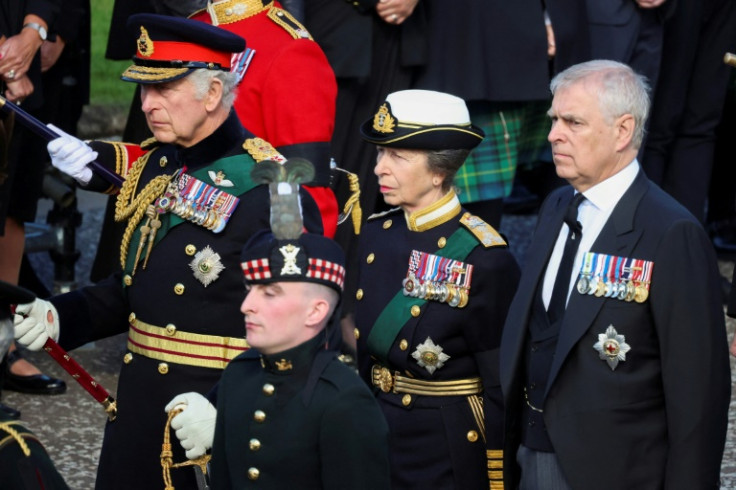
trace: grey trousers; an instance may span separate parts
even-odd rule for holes
[[[516,459],[521,468],[521,478],[519,490],[572,490],[562,471],[555,453],[536,451],[522,445],[518,448]]]

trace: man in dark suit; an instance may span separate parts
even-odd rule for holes
[[[649,488],[717,488],[725,440],[730,392],[730,373],[715,254],[704,230],[690,213],[646,178],[636,159],[649,106],[646,83],[627,66],[616,62],[596,60],[571,67],[552,80],[551,130],[549,135],[557,174],[572,184],[554,191],[543,205],[520,285],[508,315],[501,344],[501,381],[505,404],[507,488],[589,488],[606,489]]]

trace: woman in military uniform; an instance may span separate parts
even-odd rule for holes
[[[369,218],[361,237],[359,252],[360,265],[355,313],[359,374],[372,386],[389,425],[392,488],[498,488],[502,483],[502,400],[498,377],[498,347],[507,310],[518,282],[519,269],[503,238],[489,225],[462,209],[453,187],[453,177],[471,150],[483,140],[483,131],[471,124],[464,100],[451,95],[433,91],[410,90],[391,93],[372,118],[361,127],[362,138],[379,146],[375,172],[385,202],[397,208]]]

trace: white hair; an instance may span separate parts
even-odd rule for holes
[[[220,70],[212,70],[200,68],[195,70],[190,74],[187,77],[195,87],[195,96],[198,100],[202,100],[208,92],[212,78],[218,78],[222,83],[223,91],[221,104],[224,108],[229,110],[232,106],[236,95],[236,88],[238,81],[238,77],[236,73],[222,71]]]
[[[635,130],[632,140],[632,146],[637,149],[641,146],[644,137],[645,127],[650,106],[649,92],[650,88],[644,76],[638,74],[627,65],[619,62],[608,60],[593,60],[572,66],[555,76],[551,82],[550,89],[553,95],[560,89],[565,89],[584,80],[593,79],[598,83],[597,93],[600,109],[607,122],[611,122],[622,115],[629,114],[633,116],[635,123]]]

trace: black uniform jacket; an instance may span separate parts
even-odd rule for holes
[[[452,242],[451,236],[463,227],[460,220],[466,213],[462,210],[455,194],[450,194],[428,208],[410,216],[413,223],[410,230],[403,212],[398,209],[370,218],[360,235],[359,261],[360,267],[355,315],[360,375],[372,386],[372,367],[377,364],[404,377],[435,382],[481,378],[482,388],[478,396],[424,396],[387,388],[385,392],[374,386],[374,391],[387,419],[391,433],[392,484],[394,488],[489,488],[489,459],[494,459],[495,477],[500,475],[500,450],[502,446],[502,410],[498,371],[498,351],[503,323],[519,277],[518,265],[499,234],[478,218],[476,230],[486,230],[494,239],[486,245],[474,234],[472,238],[476,245],[462,262],[473,266],[467,306],[460,308],[435,300],[409,306],[392,320],[400,328],[385,357],[372,350],[367,341],[373,332],[377,318],[395,295],[401,295],[413,250],[434,254]],[[430,373],[413,355],[427,354],[431,342],[450,357]],[[417,224],[430,215],[436,218],[425,224]],[[482,409],[476,403],[482,399]]]
[[[164,406],[177,394],[192,391],[207,393],[217,382],[225,365],[217,360],[223,356],[221,351],[212,351],[211,337],[222,337],[235,346],[244,344],[243,317],[239,310],[244,294],[239,258],[243,245],[257,231],[269,227],[269,194],[267,186],[261,185],[241,193],[235,189],[248,189],[240,184],[246,178],[237,167],[230,167],[218,188],[238,195],[240,201],[223,232],[217,233],[168,213],[162,216],[163,226],[158,232],[145,270],[142,265],[145,248],[134,275],[131,268],[139,241],[139,230],[130,241],[126,270],[99,283],[52,299],[60,314],[61,345],[67,350],[97,339],[129,331],[128,350],[121,368],[117,391],[118,415],[116,420],[107,424],[98,473],[97,487],[105,489],[157,488],[163,484],[160,456],[166,417]],[[245,140],[252,137],[240,124],[233,111],[229,118],[209,137],[187,149],[164,144],[152,149],[136,189],[136,195],[155,177],[185,167],[188,173],[204,174],[204,180],[211,184],[207,171],[212,169],[212,175],[226,167],[214,162],[239,155],[243,166],[253,162],[242,146]],[[321,231],[318,211],[310,197],[301,193],[306,228]],[[191,468],[171,470],[176,489],[196,488]],[[207,254],[224,268],[215,275],[212,270],[203,274],[199,265],[200,254]],[[107,159],[113,145],[95,144],[100,150],[100,161],[115,169],[115,158]],[[179,444],[174,441],[174,463],[186,460]],[[177,349],[187,351],[184,356],[172,354],[169,340],[180,340]],[[143,324],[149,325],[145,348],[139,346]],[[207,285],[197,278],[198,274],[213,280]]]
[[[335,352],[324,350],[324,339],[321,334],[313,339],[279,354],[259,356],[255,350],[248,351],[232,361],[223,374],[217,395],[217,422],[211,462],[211,481],[213,490],[254,488],[273,489],[351,489],[380,490],[389,488],[388,431],[385,420],[370,391],[352,370],[337,359]]]
[[[714,251],[700,224],[682,206],[649,181],[641,171],[614,209],[590,251],[654,262],[648,299],[642,303],[579,293],[574,287],[564,316],[545,391],[543,415],[548,433],[567,481],[576,489],[668,489],[717,488],[725,440],[731,384],[723,311],[719,298],[719,279]],[[569,186],[551,193],[540,212],[539,224],[527,256],[519,289],[508,315],[501,347],[501,379],[506,407],[506,468],[511,470],[519,442],[524,384],[524,351],[531,308],[560,228],[567,204],[574,194]],[[613,370],[601,357],[594,345],[611,325],[631,348]],[[507,488],[516,488],[517,482],[507,479]]]

